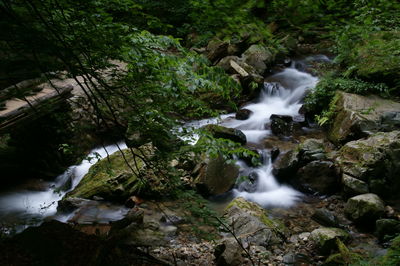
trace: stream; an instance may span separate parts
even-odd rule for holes
[[[184,127],[191,128],[198,128],[207,124],[218,123],[226,127],[239,129],[246,135],[248,146],[257,147],[258,152],[262,154],[263,165],[255,168],[249,166],[243,161],[237,161],[242,176],[253,176],[252,180],[237,185],[230,193],[231,197],[243,197],[264,207],[289,207],[299,201],[302,194],[289,186],[280,184],[272,173],[273,167],[270,156],[270,151],[264,148],[262,144],[265,139],[272,135],[271,130],[268,129],[271,122],[270,118],[272,114],[293,116],[294,120],[301,118],[299,111],[302,105],[302,100],[307,91],[317,84],[318,78],[306,73],[304,69],[309,61],[330,61],[326,56],[313,56],[300,61],[293,61],[292,65],[282,71],[267,78],[258,99],[242,107],[253,112],[247,120],[236,120],[234,114],[227,114],[220,117],[187,123]],[[92,165],[101,158],[118,151],[118,145],[122,150],[127,146],[122,142],[116,145],[111,145],[104,147],[98,147],[92,150],[88,157],[79,164],[70,167],[52,182],[40,181],[40,189],[36,190],[28,189],[17,189],[0,194],[0,226],[19,232],[29,226],[36,225],[47,219],[55,219],[66,223],[75,213],[65,214],[57,213],[58,201],[62,199],[64,195],[76,187]],[[127,208],[99,201],[89,209],[90,218],[99,223],[122,219],[127,212]]]

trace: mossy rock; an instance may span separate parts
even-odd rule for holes
[[[215,138],[221,138],[226,139],[242,144],[242,145],[246,144],[247,140],[245,134],[241,131],[233,128],[229,128],[217,125],[211,124],[204,127],[204,129],[208,132]]]
[[[80,198],[93,199],[94,196],[113,201],[122,201],[132,195],[148,195],[154,193],[156,187],[151,185],[154,180],[150,180],[144,163],[138,156],[134,156],[128,148],[122,151],[124,156],[119,152],[114,153],[107,158],[101,160],[92,166],[76,188],[72,191],[66,194],[66,198]],[[153,152],[149,144],[141,147],[145,154],[149,155]],[[136,155],[144,156],[137,150],[133,150]]]
[[[352,140],[360,139],[369,135],[374,132],[395,130],[398,126],[398,115],[400,111],[400,103],[384,99],[377,96],[364,96],[338,91],[335,96],[335,115],[328,137],[335,144],[340,145]]]
[[[350,198],[347,202],[344,209],[345,213],[348,217],[350,219],[358,224],[364,225],[368,226],[375,225],[375,221],[383,215],[385,211],[385,206],[383,201],[376,195],[371,193],[367,193]]]
[[[265,209],[255,203],[248,201],[240,197],[235,199],[226,207],[224,216],[234,227],[238,236],[252,235],[255,243],[265,245],[271,244],[269,243],[263,243],[268,240],[272,243],[279,243],[285,239],[288,234],[288,230],[280,220],[269,217]]]
[[[345,231],[339,228],[321,227],[311,232],[311,238],[316,246],[320,253],[326,255],[330,253],[338,248],[337,245],[336,240],[339,239],[342,241],[347,241],[350,239],[350,235]]]
[[[400,131],[394,131],[386,133],[377,133],[366,139],[348,142],[339,151],[339,155],[337,161],[343,173],[353,178],[359,179],[367,184],[370,191],[379,195],[385,198],[395,198],[399,196],[397,192],[400,187],[400,180],[398,177],[400,173]]]

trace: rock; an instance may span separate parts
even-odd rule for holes
[[[326,209],[322,209],[317,209],[314,213],[311,218],[315,221],[324,226],[331,227],[340,227],[338,219],[334,214]]]
[[[242,57],[245,63],[246,63],[254,67],[258,73],[258,74],[263,75],[267,69],[267,65],[271,64],[274,60],[274,56],[270,50],[264,46],[255,44],[256,45],[252,45],[243,53]]]
[[[132,208],[136,206],[137,205],[139,205],[144,201],[136,196],[132,196],[130,197],[126,200],[124,205],[129,208]]]
[[[293,180],[293,178],[296,174],[299,169],[307,165],[307,163],[314,161],[324,161],[326,158],[326,154],[324,145],[322,140],[315,139],[306,139],[306,140],[276,160],[273,172],[279,179],[284,180]],[[304,171],[309,170],[317,165],[326,165],[331,167],[331,163],[313,163],[315,164],[303,169]],[[305,179],[311,178],[313,177],[305,177]]]
[[[144,162],[139,158],[144,155],[138,150],[133,151],[140,156],[133,156],[130,150],[128,149],[122,151],[128,163],[132,166],[138,167],[134,174],[119,151],[106,158],[101,160],[92,166],[76,188],[72,191],[66,194],[65,198],[78,198],[93,199],[93,197],[100,197],[112,201],[120,201],[124,202],[128,197],[134,194],[139,195],[156,195],[161,191],[168,188],[162,184],[159,178],[154,175],[148,174]],[[140,148],[145,155],[150,157],[153,152],[151,145],[145,145]],[[137,170],[146,177],[146,183],[143,182],[143,179],[137,177]]]
[[[79,198],[71,197],[62,200],[58,202],[57,210],[61,212],[69,213],[91,202],[91,200]]]
[[[288,180],[292,178],[296,173],[300,166],[299,157],[298,159],[299,154],[299,150],[298,152],[297,148],[286,153],[281,157],[277,159],[273,170],[273,174],[282,180]]]
[[[206,50],[207,58],[212,62],[224,57],[228,54],[228,51],[229,43],[223,41],[216,38],[213,38],[208,44],[206,48]]]
[[[310,162],[316,160],[322,160],[326,159],[325,150],[325,148],[322,140],[316,139],[306,139],[299,147],[301,160],[303,163]]]
[[[242,265],[243,263],[243,258],[241,254],[243,250],[234,238],[225,238],[222,242],[215,247],[214,255],[216,259],[216,263],[218,266],[235,265]]]
[[[331,194],[337,191],[339,187],[339,179],[338,177],[339,173],[336,167],[333,162],[327,161],[312,161],[298,170],[296,177],[296,183],[304,190],[310,192],[315,192],[321,194]]]
[[[278,115],[274,114],[270,116],[271,124],[271,130],[273,134],[281,136],[290,136],[293,131],[293,119],[291,116],[283,115]]]
[[[275,148],[271,149],[270,153],[271,161],[274,162],[278,157],[280,153],[280,149],[277,147],[273,147]]]
[[[340,239],[342,241],[346,241],[350,239],[350,235],[345,231],[337,228],[322,227],[312,231],[310,237],[320,252],[320,253],[324,255],[328,255],[331,251],[333,251],[337,249],[336,239]]]
[[[247,140],[245,135],[242,131],[232,128],[227,128],[222,126],[216,125],[208,125],[204,127],[203,128],[207,131],[215,138],[221,138],[228,139],[232,141],[237,142],[243,145],[246,144]]]
[[[247,120],[253,112],[251,110],[245,109],[240,109],[236,114],[235,119],[240,120]]]
[[[336,160],[341,168],[342,172],[347,175],[365,182],[369,187],[369,191],[386,198],[395,197],[399,198],[397,192],[400,188],[400,180],[398,177],[400,173],[400,130],[386,133],[377,133],[366,139],[348,142],[339,150],[339,154]]]
[[[370,135],[379,131],[389,131],[398,129],[400,113],[400,103],[388,100],[386,100],[376,96],[364,96],[342,92],[337,92],[335,97],[336,115],[331,129],[328,136],[331,141],[336,144],[343,144],[349,141],[358,139]]]
[[[400,234],[400,221],[393,219],[380,219],[376,221],[376,234],[378,237],[380,241],[386,241],[391,239],[395,237]]]
[[[364,194],[353,197],[348,200],[345,206],[344,212],[349,219],[359,224],[368,225],[375,224],[375,221],[382,216],[385,212],[385,208],[384,203],[377,195],[370,193]]]
[[[354,178],[346,174],[343,174],[342,177],[342,183],[344,191],[347,195],[353,196],[363,194],[365,194],[369,192],[368,184],[366,182],[359,180],[361,179]]]
[[[226,207],[224,216],[227,221],[229,226],[233,229],[237,237],[244,240],[249,243],[266,247],[273,244],[279,244],[286,238],[287,230],[283,224],[278,220],[269,218],[265,210],[255,203],[249,202],[242,198],[236,198]]]
[[[202,194],[206,196],[213,195],[218,195],[226,192],[230,190],[234,185],[239,174],[239,168],[234,164],[229,164],[220,156],[216,158],[209,158],[205,160],[199,168],[198,174],[195,180],[195,184],[198,191]]]

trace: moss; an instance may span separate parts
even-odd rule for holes
[[[97,196],[112,200],[122,200],[133,194],[137,194],[146,188],[147,184],[130,169],[121,153],[118,152],[106,158],[101,160],[91,167],[88,173],[84,177],[76,188],[71,192],[67,194],[67,197],[94,198],[92,196]],[[145,165],[141,159],[137,158],[134,159],[133,156],[129,150],[124,150],[123,152],[127,161],[133,169],[139,169],[139,172],[143,170]]]
[[[400,265],[400,235],[393,239],[393,241],[386,255],[383,257],[381,262],[380,265],[386,265],[384,266],[395,265]]]

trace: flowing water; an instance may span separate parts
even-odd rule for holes
[[[285,69],[281,72],[267,78],[258,100],[241,107],[253,112],[247,120],[235,120],[234,114],[230,114],[222,116],[218,119],[209,119],[190,123],[187,125],[197,128],[207,124],[218,123],[226,127],[235,128],[240,130],[246,135],[248,144],[262,147],[262,141],[273,134],[268,129],[271,122],[270,118],[272,114],[293,116],[294,121],[300,118],[299,109],[301,108],[303,99],[308,90],[316,86],[318,78],[313,76],[308,73],[302,72],[309,61],[328,61],[329,59],[324,56],[309,57],[302,61],[293,62],[291,67]],[[246,199],[257,203],[264,207],[288,207],[292,205],[300,198],[302,194],[289,186],[283,185],[278,182],[272,173],[273,167],[269,154],[269,150],[262,148],[258,150],[263,160],[263,165],[259,167],[255,168],[248,166],[243,160],[237,163],[240,168],[242,175],[248,175],[250,178],[237,186],[232,192],[233,197],[242,197]]]
[[[268,78],[258,99],[254,102],[242,107],[252,111],[251,116],[246,120],[235,120],[233,114],[224,115],[220,117],[187,123],[184,128],[198,128],[205,125],[218,123],[224,126],[239,129],[246,135],[248,144],[255,144],[262,147],[262,141],[271,135],[269,128],[271,114],[292,116],[295,121],[299,114],[299,110],[302,104],[302,100],[307,90],[314,87],[319,80],[315,77],[302,71],[307,64],[307,60],[317,60],[327,61],[325,56],[317,56],[301,61],[294,62],[291,67],[285,69],[281,72]],[[6,224],[14,224],[13,228],[19,231],[30,225],[39,223],[48,217],[66,222],[74,213],[66,215],[57,213],[58,202],[68,192],[76,187],[92,165],[99,159],[118,151],[118,146],[122,149],[127,148],[123,142],[118,144],[94,149],[90,154],[81,164],[69,167],[62,175],[58,176],[54,182],[41,182],[45,187],[41,191],[23,190],[10,191],[0,195],[0,226]],[[260,152],[264,161],[262,167],[252,168],[242,161],[238,161],[241,172],[253,177],[239,185],[231,193],[235,197],[242,197],[258,203],[264,207],[276,206],[281,207],[287,207],[293,205],[300,197],[301,193],[288,186],[280,184],[272,174],[272,165],[268,150],[261,148]],[[127,209],[121,206],[114,206],[109,204],[105,206],[95,203],[88,211],[93,220],[104,222],[121,219],[126,213]],[[196,143],[196,135],[191,141]]]
[[[66,193],[74,189],[79,183],[92,165],[102,158],[119,150],[118,147],[122,149],[126,148],[125,143],[121,142],[116,144],[95,148],[90,153],[79,165],[74,165],[68,168],[64,173],[59,176],[52,182],[42,182],[40,191],[22,190],[9,191],[0,195],[0,220],[4,226],[11,226],[14,230],[18,231],[22,230],[28,226],[37,224],[49,217],[62,221],[66,221],[73,216],[73,213],[65,215],[57,213],[58,200],[61,200]],[[95,214],[98,220],[117,220],[122,218],[126,213],[126,209],[119,207],[108,207],[100,214]]]

